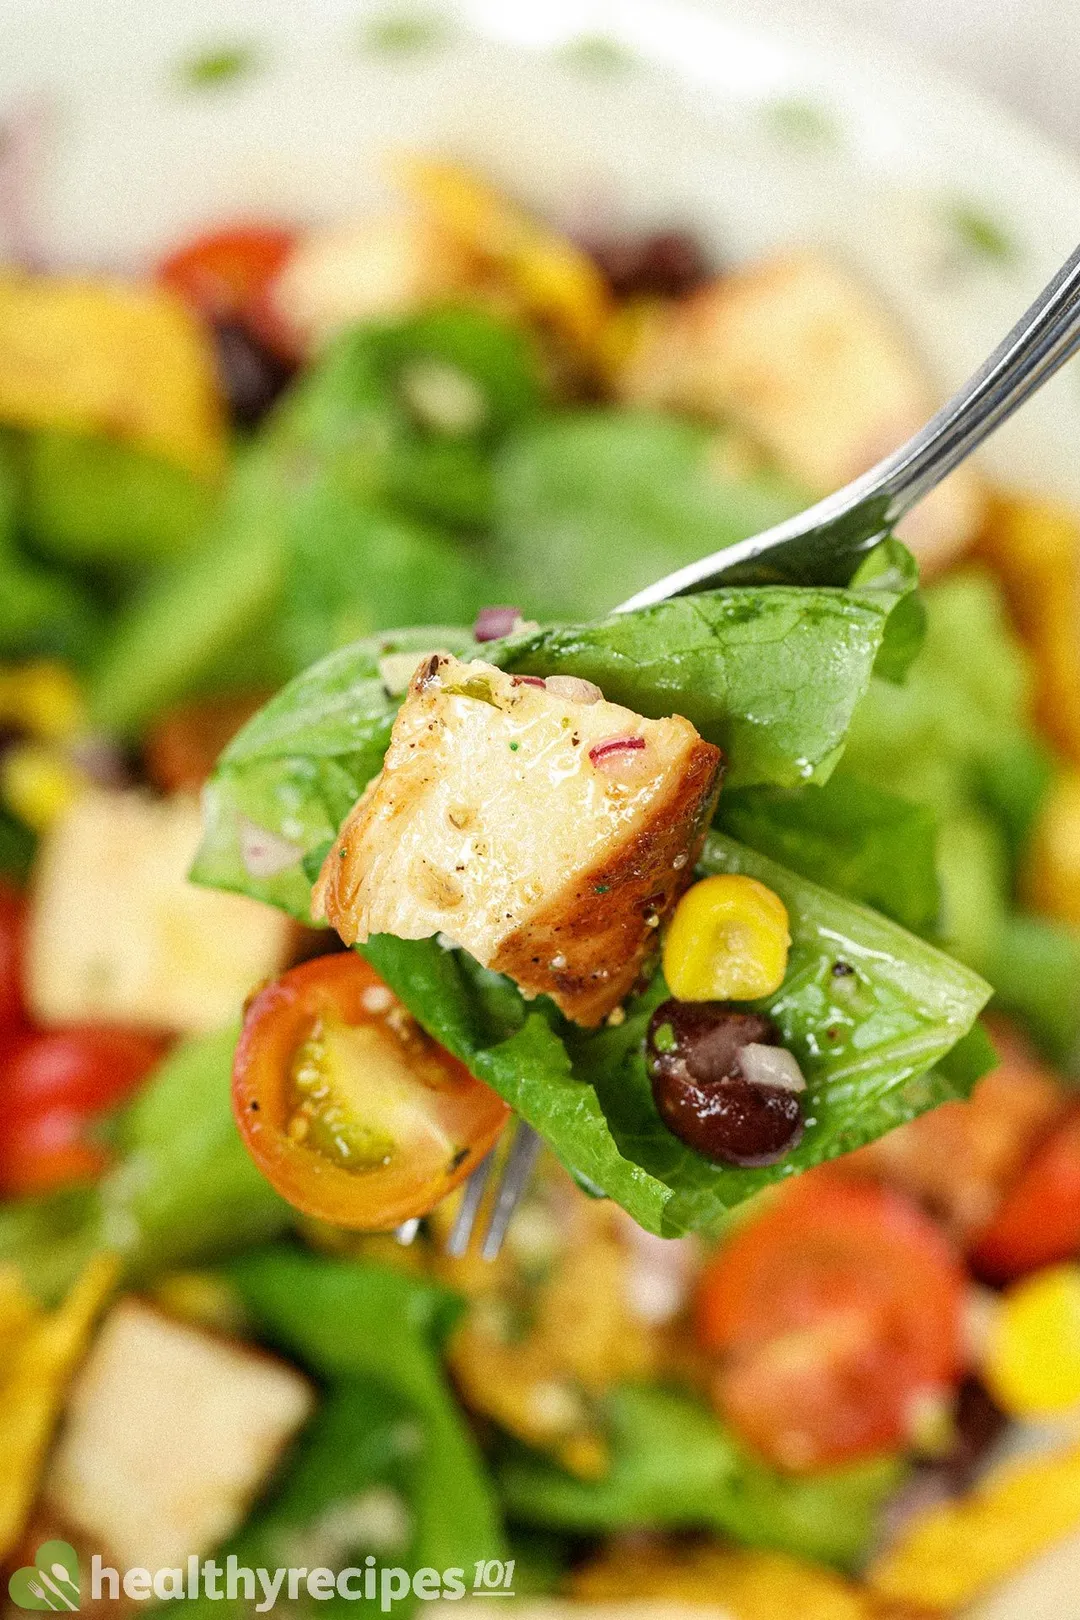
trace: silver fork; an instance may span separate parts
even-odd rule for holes
[[[853,482],[793,518],[675,572],[627,600],[615,612],[635,611],[683,594],[719,586],[786,582],[831,586],[846,585],[862,557],[890,532],[897,522],[1037,390],[1080,348],[1080,251],[1078,247],[983,364],[944,407],[906,443]],[[523,1119],[517,1119],[480,1252],[487,1261],[497,1257],[511,1219],[526,1186],[540,1146],[540,1138]],[[464,1255],[469,1245],[494,1164],[495,1148],[469,1178],[445,1250],[452,1256]],[[411,1221],[398,1229],[399,1242],[411,1243],[420,1223]]]

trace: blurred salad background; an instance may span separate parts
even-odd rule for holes
[[[496,1265],[441,1252],[451,1213],[440,1207],[413,1248],[308,1221],[279,1199],[245,1155],[229,1112],[229,1071],[243,1001],[259,983],[332,941],[252,899],[187,883],[202,828],[197,797],[225,745],[277,689],[334,650],[411,625],[471,626],[493,604],[533,621],[594,619],[659,575],[781,519],[855,474],[921,422],[938,397],[935,369],[882,293],[808,227],[788,250],[730,258],[668,199],[632,230],[583,197],[546,216],[452,153],[385,145],[386,202],[318,221],[255,206],[173,240],[151,265],[53,262],[34,235],[33,175],[49,156],[34,103],[0,106],[0,1222],[0,1555],[10,1573],[56,1536],[127,1567],[163,1568],[221,1548],[244,1564],[461,1566],[513,1557],[517,1594],[585,1603],[674,1598],[753,1620],[789,1613],[869,1620],[955,1613],[1080,1525],[1080,1458],[1069,1424],[1080,1395],[1080,1115],[1073,1090],[1080,1056],[1080,520],[1067,503],[963,471],[916,514],[906,538],[924,568],[926,641],[905,681],[874,678],[829,781],[725,789],[717,833],[944,948],[993,985],[988,1034],[1000,1058],[967,1102],[950,1101],[701,1237],[656,1238],[546,1164]],[[204,99],[243,95],[269,47],[244,30],[214,35],[171,61],[171,92]],[[451,18],[414,10],[364,14],[353,43],[396,75],[455,47]],[[958,201],[944,226],[946,271],[970,291],[1011,266],[1009,227]],[[619,39],[588,26],[560,44],[562,66],[602,98],[633,65]],[[770,136],[800,164],[831,138],[818,106],[776,97]],[[981,1468],[1009,1422],[1059,1421],[1050,1451],[987,1479]],[[252,827],[242,887],[273,886],[294,855]],[[347,809],[357,762],[316,739],[301,768],[324,773]],[[770,1278],[775,1308],[760,1321],[736,1285]],[[990,1060],[984,1045],[939,1094],[959,1099]],[[791,1410],[807,1413],[802,1452],[788,1444]]]

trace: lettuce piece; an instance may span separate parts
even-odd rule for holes
[[[945,1100],[966,1094],[985,1065],[980,1060],[937,1066],[970,1031],[991,990],[977,975],[872,911],[823,890],[719,833],[707,839],[702,872],[742,872],[762,881],[782,897],[790,915],[792,946],[788,974],[779,992],[755,1005],[774,1018],[807,1077],[806,1130],[800,1145],[779,1164],[757,1169],[717,1166],[691,1150],[665,1128],[654,1105],[644,1059],[644,1036],[652,1010],[668,993],[660,973],[618,1026],[590,1032],[568,1024],[541,1002],[530,1008],[507,982],[476,968],[462,952],[445,951],[433,941],[403,941],[379,935],[361,950],[434,1037],[452,1050],[543,1136],[573,1174],[620,1203],[645,1228],[666,1236],[720,1226],[727,1211],[778,1179],[859,1147]]]
[[[845,774],[843,768],[825,784],[798,789],[755,788],[721,794],[716,821],[717,828],[819,884],[876,909],[913,932],[932,936],[938,926],[941,900],[936,858],[937,826],[933,812]]]
[[[553,1462],[512,1446],[498,1469],[499,1484],[510,1518],[527,1524],[591,1535],[646,1529],[693,1529],[717,1531],[747,1544],[773,1548],[847,1568],[856,1567],[868,1551],[881,1506],[903,1477],[904,1463],[888,1457],[803,1478],[778,1474],[747,1454],[707,1409],[683,1394],[651,1387],[627,1387],[612,1392],[603,1403],[613,1457],[610,1471],[600,1480],[585,1480],[565,1474]]]

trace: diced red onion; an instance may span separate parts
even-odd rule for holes
[[[259,879],[270,878],[298,863],[303,852],[301,848],[243,818],[240,824],[240,848],[242,863],[250,876]]]
[[[474,638],[478,643],[496,640],[510,634],[521,617],[520,609],[512,606],[494,605],[481,609],[477,616],[473,629]]]
[[[600,688],[593,682],[577,677],[562,675],[547,677],[547,690],[553,695],[564,700],[585,705],[590,705],[602,700],[603,694]]]
[[[589,751],[589,760],[598,768],[603,768],[602,762],[615,759],[619,755],[644,750],[646,746],[645,738],[638,736],[627,736],[627,737],[608,739],[593,746]]]
[[[543,689],[545,688],[547,684],[543,678],[525,675],[525,676],[514,675],[511,679],[514,686],[526,685]]]
[[[805,1092],[806,1082],[797,1061],[792,1053],[783,1047],[762,1043],[748,1043],[739,1051],[739,1062],[743,1076],[749,1083],[797,1093]]]

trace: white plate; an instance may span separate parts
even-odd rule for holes
[[[369,35],[380,19],[436,15],[424,1],[382,0],[190,0],[168,6],[140,0],[0,0],[0,122],[7,122],[28,181],[22,226],[48,263],[141,266],[197,226],[242,215],[304,221],[363,211],[384,197],[380,158],[392,146],[435,148],[471,161],[560,219],[595,232],[631,225],[688,224],[700,232],[720,260],[738,260],[792,242],[824,242],[858,265],[895,304],[948,390],[979,362],[1080,238],[1080,169],[1041,138],[971,91],[897,54],[833,30],[780,24],[778,0],[614,0],[465,0],[439,8],[448,25],[426,49],[394,53],[372,49]],[[995,440],[986,457],[997,476],[1080,501],[1080,373],[1068,370]],[[202,89],[185,82],[183,65],[209,51],[235,47],[252,58],[249,70]],[[974,252],[955,223],[959,212],[978,217],[1009,246],[1002,257]],[[1035,1614],[1033,1591],[994,1608],[994,1617]]]

